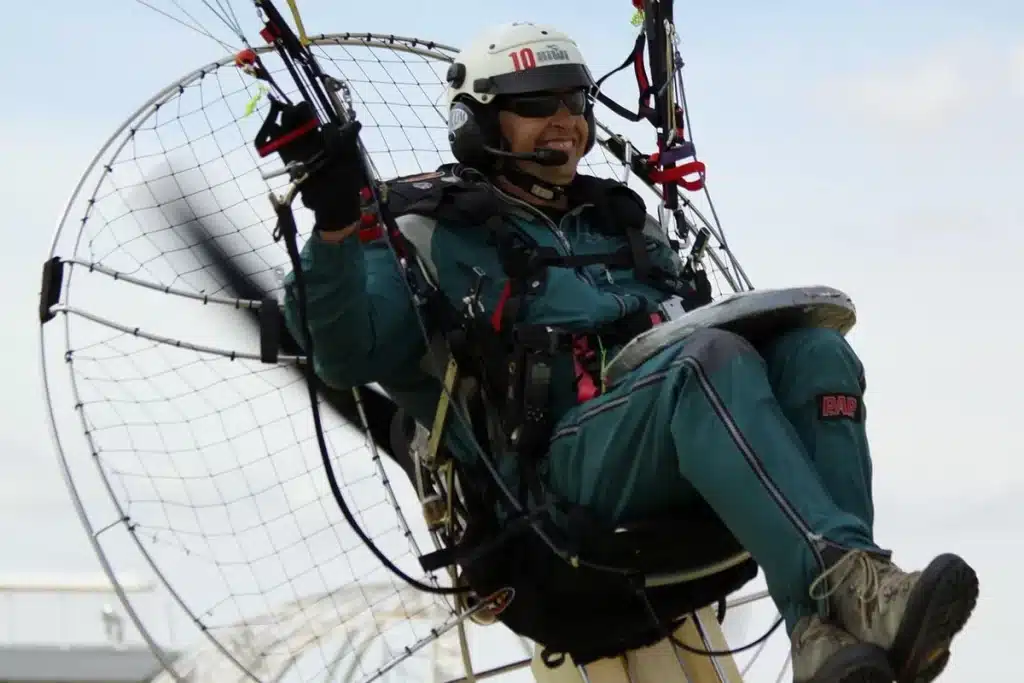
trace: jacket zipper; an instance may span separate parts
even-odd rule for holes
[[[507,194],[495,187],[498,193],[512,203],[522,206],[531,213],[540,217],[553,233],[557,241],[561,244],[567,255],[573,255],[571,245],[560,228],[561,222],[557,225],[544,213],[525,201]],[[618,307],[620,316],[626,316],[627,306],[623,298],[613,292],[608,292],[614,299]],[[577,269],[577,275],[596,288],[598,288],[597,284],[583,269]],[[586,204],[573,208],[563,216],[562,221],[574,214],[577,214],[592,204]]]
[[[533,214],[540,217],[555,237],[557,242],[561,245],[567,256],[573,255],[571,245],[568,240],[562,233],[559,228],[548,216],[525,201],[507,194],[498,188],[494,188],[496,192],[508,201],[524,208]]]

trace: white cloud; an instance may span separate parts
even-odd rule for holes
[[[818,94],[831,111],[839,110],[879,130],[907,134],[933,134],[953,125],[991,116],[998,105],[1005,103],[1014,91],[1024,94],[1024,46],[1013,49],[991,45],[970,44],[954,46],[891,62],[884,67],[841,76],[829,81]]]
[[[835,87],[836,93],[861,114],[882,123],[916,127],[931,127],[945,124],[963,111],[971,96],[971,83],[961,67],[950,59],[925,60],[907,67],[860,75]]]

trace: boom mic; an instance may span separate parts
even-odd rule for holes
[[[542,166],[558,166],[564,164],[568,161],[569,157],[567,153],[563,151],[549,148],[538,148],[533,152],[517,153],[500,150],[489,146],[484,147],[488,153],[505,158],[535,162]]]
[[[543,166],[559,166],[567,163],[569,156],[565,151],[548,148],[537,148],[533,154],[537,163]]]

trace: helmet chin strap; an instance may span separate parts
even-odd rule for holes
[[[542,166],[556,166],[564,164],[568,159],[568,155],[563,151],[547,148],[539,148],[531,153],[514,153],[488,148],[489,152],[510,163],[501,163],[498,167],[498,174],[515,186],[540,199],[548,201],[557,200],[564,196],[568,185],[555,184],[539,178],[523,170],[515,161],[519,160],[535,162]]]
[[[567,186],[554,184],[539,178],[521,169],[518,164],[505,164],[500,171],[500,175],[513,185],[540,199],[550,201],[558,200],[565,195]]]

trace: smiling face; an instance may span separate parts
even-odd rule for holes
[[[516,153],[530,153],[541,147],[563,151],[568,157],[566,162],[558,166],[543,166],[534,162],[522,161],[517,162],[522,170],[539,179],[558,185],[568,184],[574,177],[579,163],[584,154],[589,131],[584,112],[586,97],[582,91],[551,93],[538,93],[511,98],[500,104],[499,121],[501,133],[509,146],[509,151]]]

